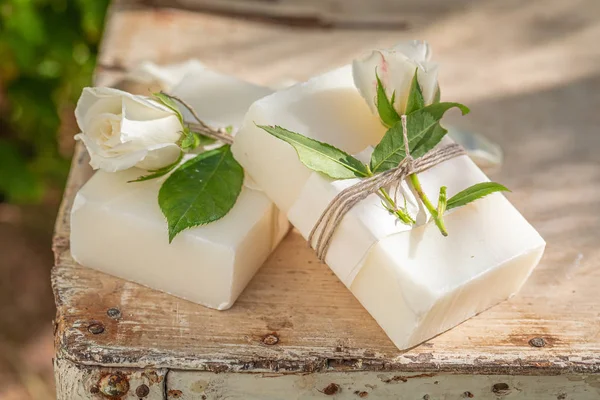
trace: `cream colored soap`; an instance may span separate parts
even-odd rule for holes
[[[115,173],[97,172],[76,195],[71,215],[71,251],[75,260],[82,265],[162,291],[213,308],[223,310],[231,307],[246,285],[286,233],[289,225],[286,218],[260,190],[254,189],[255,185],[245,185],[233,209],[222,219],[210,224],[183,231],[169,245],[166,221],[157,203],[158,189],[165,178],[135,183],[127,183],[145,173],[137,168]],[[216,126],[239,125],[249,105],[271,91],[202,68],[197,66],[187,73],[180,85],[171,91],[191,104],[204,120]]]
[[[328,265],[376,320],[399,349],[407,349],[452,327],[516,293],[539,261],[546,243],[535,230],[501,194],[494,194],[448,213],[445,218],[449,236],[443,237],[435,225],[426,223],[428,216],[416,200],[407,185],[403,184],[399,192],[406,194],[409,209],[420,223],[412,228],[399,222],[384,209],[378,196],[372,195],[351,210],[337,229],[326,259]],[[345,67],[259,100],[248,111],[233,148],[234,154],[247,171],[281,210],[285,211],[291,223],[307,238],[318,217],[337,193],[357,181],[353,180],[334,181],[308,169],[300,162],[293,148],[258,128],[254,124],[278,125],[321,141],[329,142],[366,161],[370,153],[385,131],[377,117],[373,115],[354,86],[350,67]],[[447,185],[449,197],[474,184],[488,180],[484,173],[465,155],[437,166],[419,175],[423,188],[432,201],[436,202],[440,185]],[[269,158],[259,156],[261,147],[269,149]]]

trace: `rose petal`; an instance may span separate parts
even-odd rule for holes
[[[123,99],[123,114],[121,124],[121,142],[134,142],[139,146],[147,146],[168,143],[174,143],[180,139],[183,128],[177,116],[173,113],[166,113],[151,109],[140,110],[140,105],[129,101],[128,99]]]
[[[178,158],[182,150],[175,144],[162,144],[149,148],[147,153],[143,160],[137,163],[136,167],[148,170],[155,170],[169,165],[175,162]]]
[[[438,64],[429,62],[422,64],[422,68],[419,69],[418,74],[418,81],[422,91],[425,103],[427,105],[432,103],[435,97],[438,85]]]
[[[411,85],[415,72],[419,67],[419,65],[413,61],[407,58],[404,54],[393,52],[384,53],[388,66],[386,74],[386,80],[388,83],[385,89],[389,98],[394,91],[395,93],[395,102],[394,107],[398,112],[399,114],[403,114],[406,108],[406,104],[408,97]]]
[[[122,97],[123,104],[122,113],[127,112],[130,118],[138,120],[148,120],[148,119],[165,117],[171,115],[175,115],[175,112],[161,103],[156,101],[153,99],[148,97],[132,95],[128,93]]]
[[[432,56],[432,52],[428,42],[424,41],[416,40],[400,43],[393,47],[392,50],[396,52],[404,54],[408,58],[418,63],[428,62]]]
[[[94,115],[90,115],[87,124],[87,130],[83,133],[97,143],[105,143],[108,147],[120,144],[121,143],[120,136],[120,126],[121,118],[119,115],[104,113],[105,114]]]
[[[369,56],[363,59],[353,61],[353,75],[354,83],[361,95],[365,100],[373,113],[377,115],[376,96],[377,90],[376,71],[382,79],[383,75],[383,72],[387,70],[387,66],[384,61],[384,55],[379,51],[373,51]],[[385,88],[386,82],[382,82]]]
[[[179,140],[183,128],[176,113],[167,107],[151,99],[110,88],[85,88],[77,106],[76,117],[83,132],[75,137],[83,142],[90,154],[92,167],[110,172],[120,171],[137,165],[142,168],[151,169],[161,168],[174,162],[180,154],[180,148],[174,143]]]
[[[86,132],[88,129],[90,117],[100,114],[120,114],[122,106],[121,97],[115,94],[114,92],[121,92],[115,89],[105,88],[95,88],[87,87],[83,89],[82,94],[79,99],[75,111],[75,115],[77,123],[81,131]]]
[[[86,87],[83,90],[75,111],[76,120],[81,130],[85,132],[87,125],[87,119],[91,116],[103,113],[122,114],[123,110],[123,102],[128,99],[132,113],[136,113],[145,114],[140,110],[152,109],[164,116],[175,114],[169,108],[153,100],[148,97],[135,95],[117,89],[105,87]],[[142,106],[135,109],[134,104]]]
[[[118,155],[112,155],[108,153],[98,145],[95,141],[83,134],[79,134],[75,136],[75,140],[81,140],[86,147],[90,156],[90,164],[93,169],[101,169],[107,172],[115,172],[128,169],[134,166],[146,157],[149,152],[145,149]]]
[[[437,87],[437,64],[428,61],[431,57],[431,51],[427,42],[421,41],[414,41],[400,44],[390,50],[373,51],[367,58],[353,61],[353,76],[355,85],[369,106],[373,113],[377,114],[376,98],[377,90],[376,71],[379,76],[388,98],[395,92],[395,102],[394,107],[400,115],[404,113],[414,73],[418,69],[417,76],[423,95],[426,104],[431,104],[434,98]]]

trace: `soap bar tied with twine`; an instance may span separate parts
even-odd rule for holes
[[[400,184],[403,180],[411,175],[423,172],[441,163],[462,155],[466,154],[465,150],[459,145],[455,143],[431,150],[419,158],[413,159],[410,154],[406,120],[406,115],[401,115],[404,144],[406,157],[401,161],[397,167],[364,179],[345,189],[335,196],[316,222],[308,237],[308,242],[314,249],[319,260],[324,262],[326,254],[333,238],[335,231],[344,217],[356,204],[379,191],[379,189],[395,184]]]

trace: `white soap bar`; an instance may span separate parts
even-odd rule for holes
[[[351,210],[338,227],[325,261],[376,320],[399,349],[407,349],[454,326],[516,293],[539,261],[546,244],[535,230],[501,194],[494,194],[448,213],[445,218],[449,236],[444,238],[434,224],[426,224],[427,216],[404,183],[404,189],[412,215],[417,213],[421,225],[412,228],[399,222],[384,209],[378,196],[372,195]],[[253,104],[246,116],[233,147],[234,155],[280,209],[285,211],[293,225],[307,238],[318,217],[334,196],[356,180],[334,181],[310,170],[303,165],[290,145],[257,128],[255,124],[278,125],[321,141],[329,142],[368,161],[369,146],[377,143],[385,131],[377,117],[373,115],[354,86],[350,67],[344,67],[264,98]],[[473,184],[489,180],[467,156],[460,156],[419,174],[424,191],[436,203],[440,186],[447,185],[449,197]],[[269,148],[269,158],[258,156],[260,148]]]
[[[169,245],[166,221],[157,203],[158,190],[165,178],[133,183],[126,183],[146,173],[138,168],[116,173],[97,172],[76,195],[71,215],[71,250],[73,258],[82,265],[162,291],[213,308],[223,310],[231,307],[248,282],[287,232],[289,225],[286,218],[261,191],[245,184],[234,207],[224,218],[210,224],[183,231]],[[172,93],[189,102],[204,120],[216,126],[239,125],[249,105],[272,91],[200,68],[188,74]]]

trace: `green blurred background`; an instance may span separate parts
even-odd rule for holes
[[[53,377],[51,360],[53,356],[52,319],[55,313],[50,284],[50,270],[53,263],[51,244],[54,221],[61,197],[74,145],[73,136],[78,130],[72,113],[82,88],[91,83],[106,12],[109,0],[0,0],[0,399],[5,400],[46,400],[54,398]]]
[[[105,15],[109,0],[1,0],[0,13],[0,200],[12,203],[37,203],[43,200],[48,188],[62,187],[68,171],[69,158],[72,147],[70,125],[72,110],[82,88],[90,84],[95,63]]]

